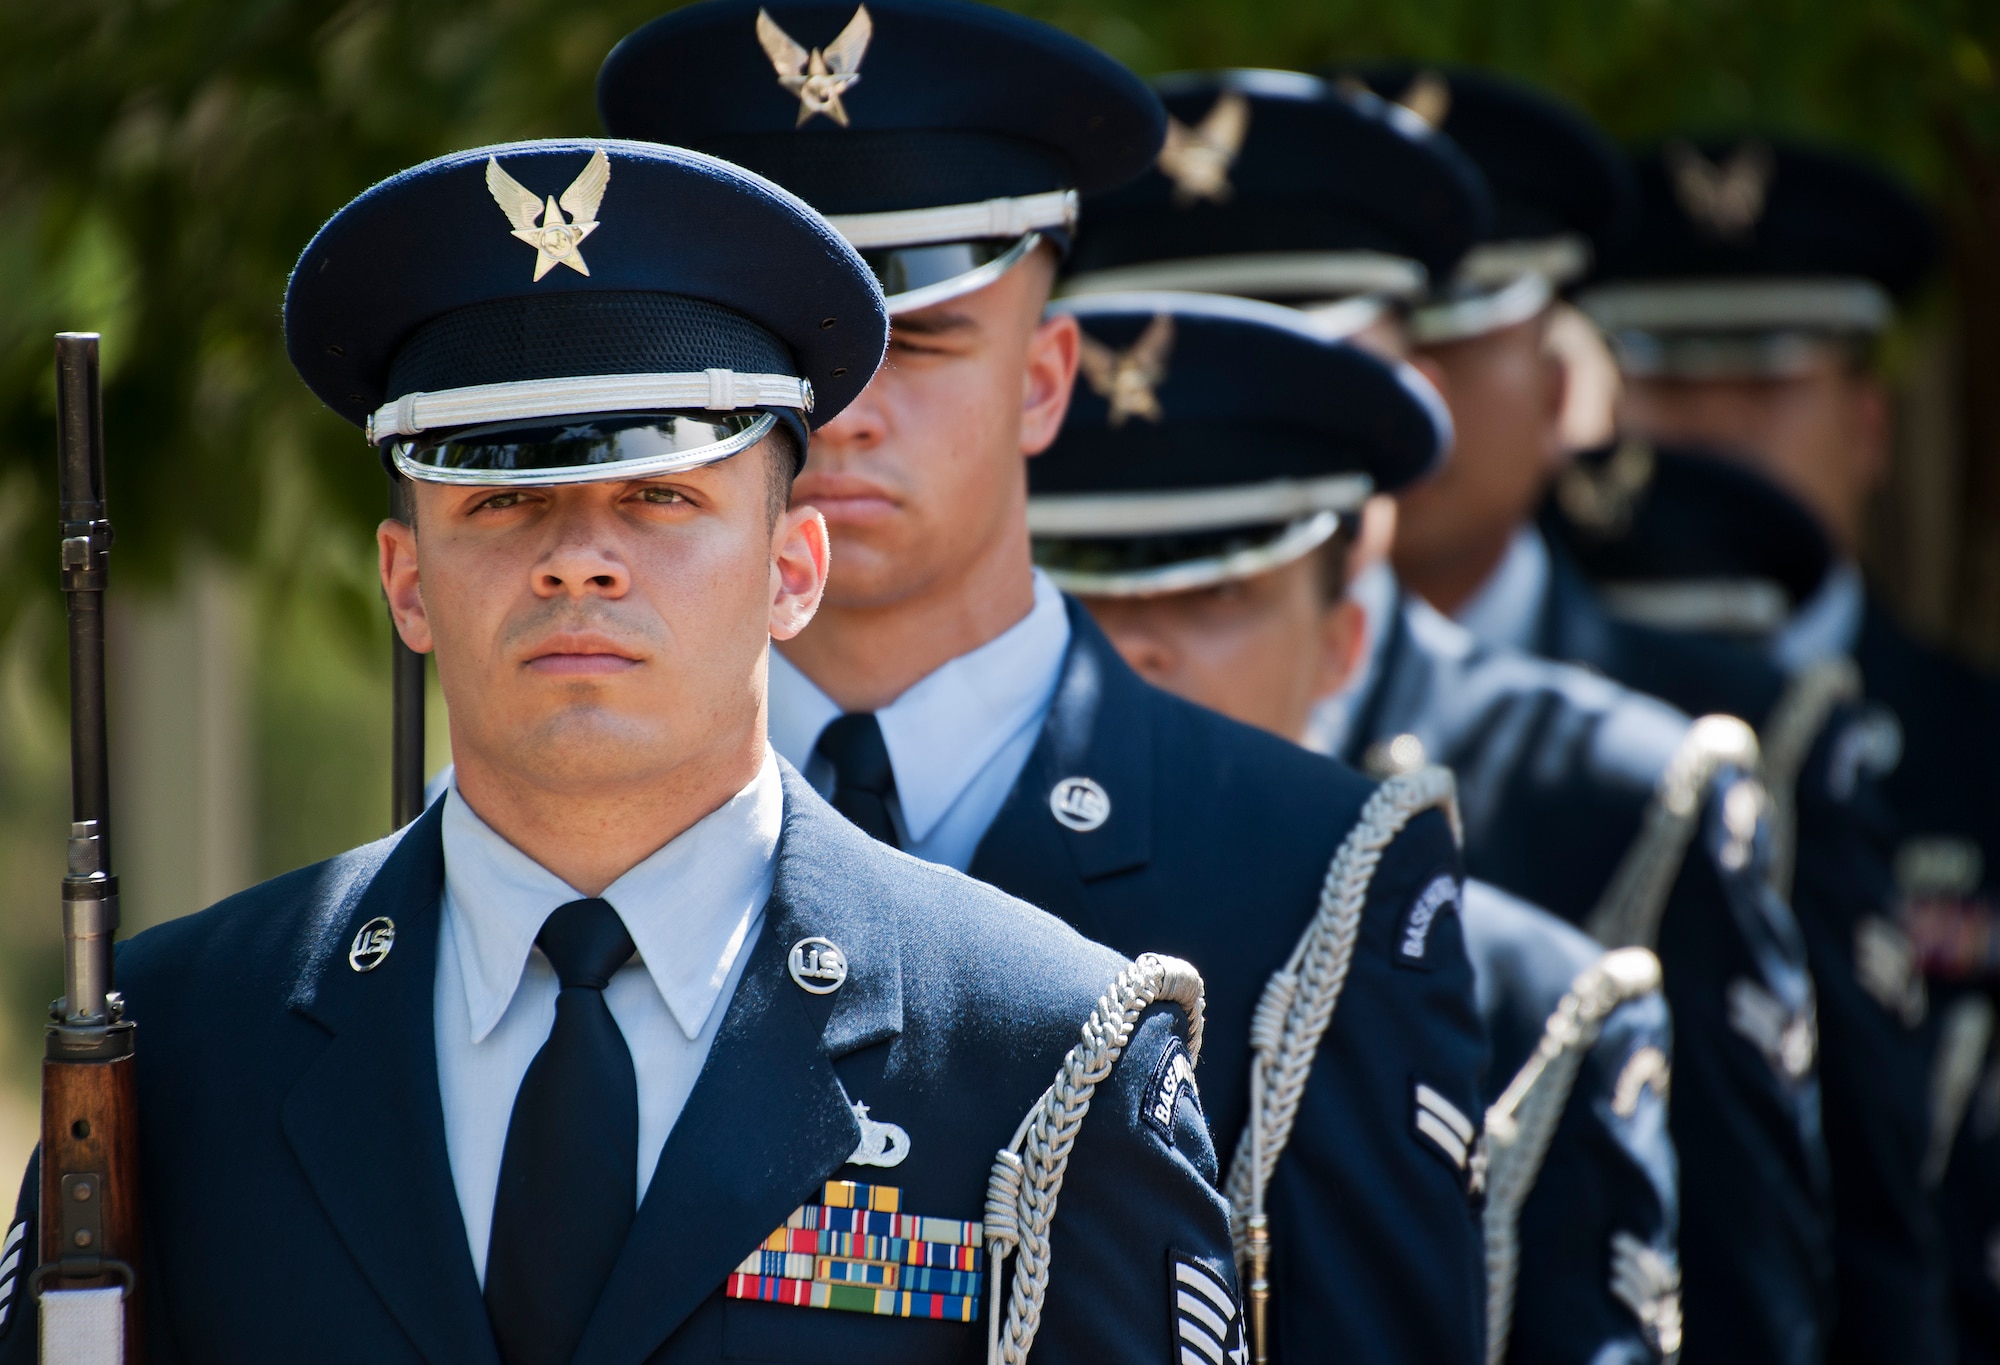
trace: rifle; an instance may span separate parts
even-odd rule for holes
[[[134,1029],[113,986],[112,942],[118,927],[118,887],[111,858],[103,603],[113,532],[106,514],[98,334],[64,332],[56,337],[61,515],[61,582],[67,604],[71,725],[72,821],[63,889],[64,996],[51,1005],[43,1072],[39,1215],[39,1263],[28,1290],[41,1301],[44,1358],[134,1362],[141,1360],[136,1265],[140,1252]],[[87,1356],[67,1355],[87,1339],[93,1344]]]
[[[392,828],[401,829],[424,811],[424,765],[425,737],[426,659],[404,645],[391,620],[392,682]],[[392,472],[390,481],[389,516],[406,524],[414,525],[413,501],[407,478]]]

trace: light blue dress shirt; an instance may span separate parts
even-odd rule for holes
[[[637,1190],[642,1201],[665,1142],[692,1090],[749,954],[771,891],[784,804],[777,763],[769,748],[757,777],[732,799],[624,874],[601,894],[624,921],[638,955],[614,976],[604,993],[633,1058],[639,1111]],[[559,983],[534,941],[549,913],[582,895],[499,836],[472,810],[453,784],[442,817],[445,878],[434,1008],[439,1081],[450,1165],[475,1267],[483,1285],[496,1188],[515,1097],[528,1067],[552,1030]]]
[[[940,666],[876,713],[892,765],[896,789],[889,808],[904,852],[964,872],[1034,749],[1058,683],[1071,632],[1062,596],[1045,574],[1035,571],[1033,606],[1025,617],[993,640]],[[770,668],[770,733],[772,745],[825,796],[833,790],[832,766],[814,750],[820,735],[842,709],[794,665],[773,650]]]
[[[1518,529],[1499,563],[1478,590],[1460,608],[1454,618],[1476,638],[1487,645],[1531,652],[1553,574],[1550,553],[1539,531],[1529,526]]]

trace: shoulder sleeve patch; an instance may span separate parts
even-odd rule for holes
[[[27,1248],[29,1221],[22,1218],[11,1225],[0,1248],[0,1335],[11,1325],[18,1289],[25,1279],[22,1264]]]
[[[1457,910],[1462,896],[1458,880],[1448,874],[1441,874],[1432,880],[1412,901],[1400,925],[1396,942],[1395,959],[1397,964],[1427,971],[1432,965],[1427,956],[1428,938],[1438,916],[1448,910]]]
[[[1175,1365],[1243,1365],[1247,1358],[1241,1315],[1234,1287],[1204,1262],[1173,1251],[1169,1255],[1169,1293],[1173,1331],[1171,1339]]]
[[[1169,1146],[1174,1146],[1174,1124],[1179,1102],[1184,1095],[1200,1107],[1199,1093],[1194,1080],[1194,1066],[1181,1039],[1175,1035],[1163,1051],[1144,1094],[1142,1114],[1147,1125]]]

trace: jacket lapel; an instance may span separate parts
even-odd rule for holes
[[[1066,598],[1072,639],[1041,735],[1010,795],[982,840],[969,874],[1031,901],[1082,928],[1089,920],[1084,883],[1149,864],[1154,816],[1154,718],[1158,695],[1128,666],[1079,603]],[[1059,784],[1080,777],[1095,782],[1109,799],[1109,813],[1099,826],[1083,830],[1057,820],[1051,800]]]
[[[441,805],[434,805],[406,833],[357,898],[333,897],[322,907],[292,1007],[331,1032],[331,1040],[288,1095],[280,1113],[283,1130],[329,1220],[388,1309],[428,1362],[497,1365],[497,1356],[468,1247],[447,1154],[437,1076],[433,1006],[442,880]],[[348,951],[358,928],[380,915],[394,920],[394,946],[377,967],[365,973],[349,968]]]
[[[895,924],[859,901],[841,875],[863,837],[821,802],[788,765],[782,765],[786,816],[765,923],[694,1088],[662,1151],[649,1191],[575,1358],[576,1365],[639,1365],[724,1283],[731,1270],[846,1162],[859,1144],[860,1130],[832,1062],[848,1052],[896,1037],[902,1026],[901,966]],[[786,965],[791,945],[808,936],[831,939],[849,960],[849,978],[832,996],[810,996],[793,983]]]

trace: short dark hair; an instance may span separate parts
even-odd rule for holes
[[[767,468],[767,508],[769,524],[773,529],[790,506],[793,482],[803,463],[799,437],[789,424],[779,421],[762,444],[766,452]]]
[[[1339,527],[1330,538],[1314,550],[1317,583],[1322,608],[1329,609],[1339,603],[1347,590],[1348,562],[1354,539],[1357,517],[1343,516]]]

